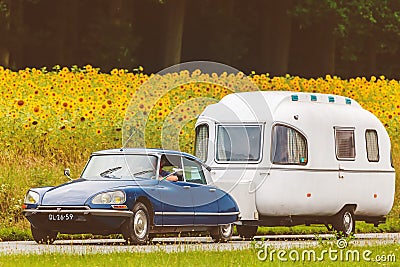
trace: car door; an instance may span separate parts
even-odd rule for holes
[[[194,225],[214,225],[218,224],[218,200],[221,196],[220,191],[215,188],[210,187],[206,185],[206,182],[202,167],[200,164],[193,160],[183,157],[182,159],[184,175],[186,183],[190,185],[191,192],[193,200],[194,216]]]
[[[172,182],[164,179],[159,181],[159,188],[160,196],[162,204],[162,224],[166,226],[193,225],[194,221],[194,214],[192,193],[190,184],[183,181]],[[170,171],[178,169],[182,169],[182,160],[180,156],[174,155],[165,155],[164,161],[164,165],[166,165]]]

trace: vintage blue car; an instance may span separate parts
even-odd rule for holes
[[[73,234],[80,233],[88,233],[102,235],[121,233],[128,244],[146,244],[151,237],[158,233],[203,232],[209,232],[212,238],[216,241],[226,242],[230,239],[233,231],[233,223],[238,220],[239,212],[238,206],[229,194],[213,186],[208,186],[204,172],[210,169],[198,159],[190,154],[159,149],[128,149],[124,148],[94,152],[91,156],[79,179],[74,180],[54,187],[31,188],[27,193],[24,201],[23,214],[31,224],[32,236],[37,243],[53,243],[59,233]]]

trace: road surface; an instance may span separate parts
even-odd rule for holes
[[[23,254],[34,253],[38,254],[45,253],[77,253],[81,254],[94,253],[133,252],[154,252],[158,251],[173,252],[178,252],[200,250],[213,250],[217,251],[228,250],[238,250],[251,248],[257,242],[265,242],[270,246],[279,249],[281,248],[308,247],[318,246],[319,242],[315,235],[267,235],[265,236],[256,236],[253,242],[240,239],[239,237],[233,237],[232,241],[228,243],[213,243],[210,237],[194,237],[172,238],[155,238],[153,244],[141,246],[133,246],[125,245],[123,239],[103,239],[81,240],[58,240],[52,245],[41,245],[37,244],[33,241],[22,241],[0,242],[0,254]],[[391,244],[395,243],[400,244],[400,233],[380,233],[378,234],[356,234],[355,239],[350,241],[353,244],[363,246],[377,244]],[[318,236],[325,242],[335,242],[332,235],[327,234]]]

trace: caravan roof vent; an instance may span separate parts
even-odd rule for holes
[[[317,96],[315,95],[311,95],[311,101],[317,101]]]

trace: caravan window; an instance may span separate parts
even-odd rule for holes
[[[261,125],[245,125],[225,126],[219,125],[217,129],[216,159],[218,161],[254,162],[258,162],[261,158],[260,152],[261,150],[261,137],[262,129]]]
[[[208,125],[206,124],[202,124],[196,127],[195,147],[195,156],[205,162],[207,158],[208,149],[209,129]]]
[[[378,137],[377,132],[374,130],[366,130],[365,136],[366,140],[366,145],[367,155],[368,161],[373,162],[378,162],[379,160],[379,154]]]
[[[354,129],[335,128],[336,151],[336,155],[338,160],[354,160],[355,158],[355,144]]]
[[[294,164],[303,165],[307,164],[307,141],[305,137],[298,131],[290,127],[282,125],[277,125],[273,127],[272,141],[271,154],[271,158],[274,164]]]

